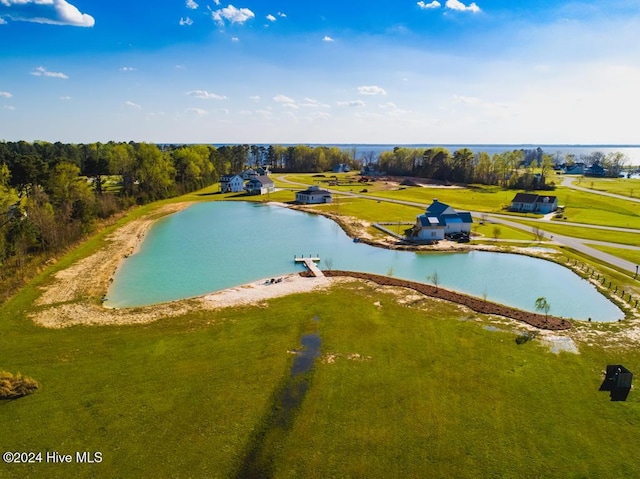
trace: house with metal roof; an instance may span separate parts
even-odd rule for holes
[[[517,193],[511,202],[510,211],[519,212],[527,212],[543,214],[548,214],[558,209],[558,200],[556,196],[548,195],[542,195],[526,193]]]
[[[332,195],[329,191],[320,189],[316,184],[303,191],[296,192],[296,202],[304,204],[317,204],[330,203],[332,200]]]
[[[434,199],[432,203],[426,210],[424,214],[418,216],[415,224],[410,233],[410,239],[425,241],[432,241],[445,239],[445,235],[464,234],[469,234],[471,230],[471,226],[473,222],[470,212],[459,212],[450,206]]]

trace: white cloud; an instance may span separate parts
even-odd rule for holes
[[[125,101],[123,106],[130,109],[139,110],[142,108],[141,105],[138,104],[131,101]]]
[[[326,36],[321,40],[324,42],[333,42],[335,41],[332,37],[328,36]]]
[[[445,4],[446,8],[454,10],[463,11],[470,11],[474,13],[479,13],[480,9],[474,1],[468,6],[458,0],[447,0]]]
[[[190,108],[186,110],[187,115],[188,114],[193,114],[199,116],[204,116],[208,115],[208,112],[206,110],[198,108]]]
[[[368,86],[361,86],[357,88],[359,94],[364,95],[386,95],[387,93],[384,89],[378,86],[372,85]]]
[[[13,106],[3,106],[4,109],[9,110],[15,110],[15,107]]]
[[[226,7],[212,12],[212,17],[219,25],[224,26],[226,20],[233,24],[234,23],[244,24],[248,20],[254,18],[255,14],[248,8],[237,8],[232,5]]]
[[[222,96],[217,94],[202,90],[194,90],[192,91],[186,92],[186,95],[197,98],[204,99],[224,100],[228,98],[226,96]]]
[[[260,100],[260,96],[256,95],[252,96],[250,96],[249,99],[251,99],[253,101],[259,102]]]
[[[120,70],[121,71],[126,72],[131,71],[135,71],[138,70],[134,67],[121,67]]]
[[[59,72],[52,72],[48,71],[45,67],[41,66],[35,69],[31,74],[35,76],[40,76],[47,77],[64,79],[68,79],[69,78],[66,74]]]
[[[190,26],[193,24],[193,20],[189,17],[182,18],[181,16],[179,23],[180,26]]]
[[[6,20],[4,20],[1,16],[0,19],[0,25],[5,25],[7,24]]]
[[[76,7],[66,2],[66,0],[0,0],[0,13],[4,16],[16,21],[23,21],[44,24],[63,25],[85,27],[93,27],[95,23],[95,19],[90,15],[81,13]]]
[[[12,98],[13,96],[10,92],[2,91],[0,91],[0,97],[7,98]]]
[[[298,106],[305,108],[330,108],[330,105],[324,104],[314,99],[309,98],[305,98],[303,103],[302,103]]]
[[[278,19],[276,17],[271,14],[268,14],[265,18],[270,21],[273,22],[274,22]]]
[[[341,107],[354,107],[358,108],[366,106],[364,102],[360,100],[357,100],[353,101],[340,101],[336,102],[337,105]]]
[[[72,99],[72,97],[68,96],[64,96],[60,97],[60,100],[64,101],[68,101]]]
[[[291,98],[281,94],[279,94],[272,98],[275,102],[280,103],[288,104],[295,103],[295,101]]]
[[[436,9],[441,7],[441,3],[436,0],[431,1],[433,2],[428,3],[428,4],[423,1],[418,1],[417,4],[421,9]]]
[[[197,3],[193,0],[186,0],[186,6],[187,8],[195,10],[196,9],[199,7],[198,3]]]
[[[277,15],[278,16],[282,18],[286,18],[287,16],[286,14],[282,12],[278,12]]]
[[[231,41],[235,43],[239,42],[239,38],[237,37],[233,37],[232,36]]]

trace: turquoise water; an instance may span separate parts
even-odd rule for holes
[[[107,295],[107,305],[113,307],[141,306],[196,296],[265,278],[276,277],[305,269],[293,262],[294,255],[319,255],[322,259],[320,267],[327,268],[328,261],[334,269],[386,274],[391,272],[395,277],[424,282],[437,271],[440,286],[473,295],[526,310],[534,310],[535,299],[543,295],[551,306],[550,314],[578,319],[591,318],[595,321],[613,321],[623,317],[623,313],[590,284],[567,269],[551,262],[519,255],[473,251],[468,253],[426,254],[388,250],[354,242],[330,219],[281,207],[242,202],[214,202],[197,204],[161,220],[152,228],[137,253],[126,259],[116,275]]]

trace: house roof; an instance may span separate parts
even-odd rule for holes
[[[556,196],[548,195],[542,195],[526,193],[517,193],[513,199],[512,198],[512,203],[527,203],[531,204],[536,203],[554,203],[556,200]]]
[[[223,175],[220,180],[222,182],[227,182],[231,181],[235,178],[237,177],[241,179],[242,179],[239,175],[235,174],[230,174],[226,175]]]
[[[274,184],[272,180],[267,176],[258,176],[248,180],[247,185],[251,184],[252,185],[257,185],[259,184],[265,186],[269,186]]]
[[[438,216],[440,215],[449,208],[449,207],[450,206],[440,202],[436,199],[434,199],[432,203],[426,210],[427,213],[433,216]]]
[[[473,222],[472,217],[470,212],[457,212],[449,206],[434,199],[433,203],[427,208],[425,213],[417,217],[422,227],[442,227],[453,224],[465,224]],[[448,214],[444,212],[448,210]]]
[[[539,195],[535,194],[523,193],[517,193],[513,199],[512,198],[512,202],[523,203],[535,203]]]
[[[318,186],[314,185],[306,189],[306,190],[298,192],[298,194],[302,194],[312,196],[322,196],[331,195],[330,191],[320,189]]]

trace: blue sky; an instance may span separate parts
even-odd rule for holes
[[[559,2],[555,1],[455,0],[424,1],[400,0],[287,1],[223,0],[94,1],[84,0],[0,0],[0,139],[76,142],[121,141],[236,143],[441,143],[638,144],[640,105],[640,2],[633,0]]]

